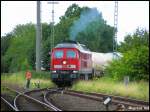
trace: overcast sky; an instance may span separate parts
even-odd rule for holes
[[[149,1],[119,1],[118,4],[118,36],[117,41],[123,41],[125,35],[130,33],[131,34],[135,31],[137,27],[140,27],[145,28],[149,31]],[[2,1],[1,4],[1,36],[3,36],[7,33],[12,31],[15,27],[16,25],[30,23],[28,22],[36,23],[36,1]],[[96,7],[100,13],[101,11],[104,19],[105,20],[106,20],[109,25],[113,26],[114,24],[114,6],[115,2],[113,1],[64,1],[59,1],[57,2],[59,3],[54,6],[55,10],[55,22],[58,23],[59,21],[59,17],[63,15],[69,6],[74,3],[78,4],[81,7],[86,6],[91,8]],[[41,4],[42,4],[41,9],[42,15],[41,20],[42,18],[42,23],[44,22],[49,23],[52,21],[51,17],[51,13],[52,5],[47,3],[49,2],[47,1],[42,1]]]

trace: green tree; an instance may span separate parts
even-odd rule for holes
[[[7,63],[6,58],[5,56],[6,52],[8,49],[10,45],[11,38],[13,38],[12,33],[8,33],[8,34],[5,35],[7,36],[2,36],[1,39],[1,72],[8,72],[9,70],[8,71],[9,65],[9,59]]]
[[[6,35],[4,38],[1,38],[2,42],[1,47],[2,48],[1,52],[2,60],[1,64],[1,68],[8,72],[13,72],[18,71],[25,70],[27,64],[29,69],[35,69],[35,45],[36,34],[35,29],[36,25],[31,23],[27,24],[21,25],[17,25],[11,33]],[[112,47],[112,42],[113,28],[110,26],[108,26],[102,17],[101,13],[98,18],[94,21],[92,21],[88,26],[87,24],[86,29],[78,34],[76,40],[82,43],[87,45],[92,51],[107,52],[111,51]],[[76,21],[79,19],[82,13],[86,13],[91,10],[91,8],[85,7],[80,7],[76,4],[72,4],[72,5],[68,7],[65,13],[61,18],[60,16],[60,21],[59,23],[54,25],[54,45],[59,44],[62,40],[66,40],[70,39],[70,29],[74,23]],[[41,47],[42,45],[41,54],[41,61],[43,61],[42,66],[48,69],[49,71],[50,64],[49,66],[50,61],[50,57],[49,53],[51,50],[51,42],[52,34],[51,36],[52,27],[53,27],[52,23],[48,24],[43,22],[42,27],[42,40]]]
[[[125,41],[126,42],[122,42],[119,49],[123,52],[123,56],[120,60],[116,60],[111,63],[106,69],[106,74],[112,77],[116,80],[122,80],[124,76],[130,76],[130,79],[133,80],[149,80],[149,41],[148,43],[149,34],[146,30],[140,29],[142,30],[137,29],[135,33],[132,35],[127,35]]]
[[[99,18],[98,18],[94,21],[87,25],[86,29],[83,31],[79,33],[78,34],[76,40],[83,44],[85,44],[91,51],[100,52],[112,52],[113,47],[112,42],[114,32],[113,34],[113,32],[114,28],[106,24],[106,23],[102,17],[103,16],[99,16]]]
[[[28,58],[27,60],[28,55],[34,51],[30,51],[30,49],[32,49],[35,45],[35,25],[34,25],[30,23],[29,24],[23,25],[18,25],[13,31],[13,38],[11,39],[9,47],[6,52],[4,57],[6,58],[5,61],[9,66],[9,72],[14,72],[24,70],[24,65],[25,67],[24,63],[27,63],[29,66],[30,67],[25,69],[29,69],[31,66],[31,62],[30,64]]]
[[[56,42],[55,40],[55,45],[59,43],[63,40],[67,40],[71,38],[70,37],[69,32],[70,28],[76,19],[77,20],[80,16],[80,15],[82,8],[81,8],[76,4],[72,4],[72,5],[68,7],[64,15],[60,17],[60,21],[55,27],[56,31],[55,29],[55,38]]]
[[[42,38],[41,53],[41,58],[42,64],[41,62],[42,65],[41,66],[45,68],[47,69],[45,70],[49,70],[50,66],[49,64],[50,62],[50,57],[49,53],[51,50],[51,42],[52,34],[51,36],[52,32],[51,34],[52,28],[53,27],[51,22],[50,24],[45,23],[43,24],[42,25]]]
[[[13,37],[12,34],[13,33],[9,33],[7,34],[5,35],[7,36],[2,36],[1,39],[1,56],[5,55],[6,52],[9,46],[11,38]]]
[[[129,35],[125,36],[125,39],[123,43],[122,41],[119,47],[119,51],[121,52],[125,52],[132,49],[133,48],[137,48],[138,50],[139,47],[144,45],[145,46],[149,46],[149,33],[144,29],[137,28],[135,33],[133,35]]]
[[[75,18],[80,16],[81,11],[82,9],[76,4],[72,4],[72,5],[68,7],[64,15],[60,17],[60,21],[63,21],[70,18],[74,18],[75,16]]]

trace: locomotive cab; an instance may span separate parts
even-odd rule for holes
[[[88,74],[92,74],[92,58],[91,54],[88,50],[84,48],[78,43],[74,41],[66,41],[59,44],[54,48],[53,49],[51,55],[51,75],[52,81],[58,85],[64,83],[68,82],[71,83],[75,80],[80,78],[84,76],[85,73],[85,77]]]

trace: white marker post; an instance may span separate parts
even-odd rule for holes
[[[126,87],[129,83],[129,76],[125,76],[124,79],[124,83]]]
[[[105,99],[103,103],[106,107],[107,112],[108,111],[108,107],[112,99],[109,97]]]

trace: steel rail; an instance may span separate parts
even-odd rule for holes
[[[50,91],[44,94],[44,101],[50,105],[51,106],[52,106],[55,111],[62,111],[62,110],[58,108],[51,103],[47,100],[47,96],[50,92]]]
[[[104,98],[111,97],[112,101],[112,102],[117,103],[128,105],[133,106],[149,106],[149,102],[138,100],[126,98],[118,96],[109,95],[98,93],[91,93],[76,91],[72,90],[69,90],[65,91],[65,93],[70,94],[72,94],[85,97],[89,97],[90,98],[91,97],[92,99],[92,97],[96,99],[96,96],[98,100],[104,100]]]
[[[6,98],[1,97],[2,100],[10,107],[14,110],[16,111],[20,111],[16,108],[5,99]]]
[[[6,87],[8,89],[14,92],[18,93],[18,94],[15,98],[14,100],[14,104],[15,108],[19,110],[17,107],[16,101],[19,96],[21,95],[31,100],[35,101],[35,102],[47,107],[50,109],[51,109],[55,110],[53,111],[62,111],[58,109],[57,107],[55,108],[54,107],[54,106],[48,104],[40,101],[36,99],[31,97],[31,96],[25,94],[33,91],[22,92],[24,93],[22,93],[20,92],[10,88]],[[40,90],[36,90],[34,91],[38,91]],[[43,88],[42,90],[44,90]],[[45,89],[46,89],[46,88],[45,87]],[[57,110],[56,109],[57,108],[57,109]]]

